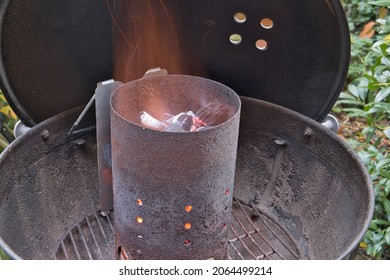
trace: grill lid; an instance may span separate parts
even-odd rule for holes
[[[158,1],[150,0],[153,5],[164,4],[156,18],[163,17],[168,7],[178,28],[182,49],[192,64],[190,70],[182,74],[197,75],[216,80],[230,87],[239,94],[264,100],[289,108],[320,121],[327,115],[339,95],[348,71],[350,46],[348,25],[339,0],[318,1],[304,0],[290,1],[284,0],[250,1],[218,0],[172,0]],[[141,1],[115,0],[86,0],[81,3],[77,0],[59,1],[30,0],[22,2],[5,0],[0,2],[1,22],[1,58],[0,65],[1,87],[16,112],[26,124],[33,125],[68,109],[87,103],[94,92],[97,82],[111,78],[113,50],[112,44],[113,26],[107,3],[118,7]],[[165,68],[171,73],[176,73],[167,65],[160,64],[149,66]],[[142,54],[142,47],[137,50]]]

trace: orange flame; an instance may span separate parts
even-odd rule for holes
[[[113,20],[114,36],[114,79],[123,82],[141,78],[148,69],[159,67],[167,69],[169,73],[185,73],[187,67],[184,63],[182,47],[178,39],[178,32],[174,23],[176,19],[174,14],[168,3],[165,3],[161,0],[107,0],[108,7]]]

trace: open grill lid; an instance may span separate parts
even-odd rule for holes
[[[348,25],[339,0],[316,1],[310,0],[271,0],[259,1],[212,0],[171,0],[159,1],[149,0],[153,4],[162,4],[175,12],[176,17],[174,21],[177,26],[181,47],[191,59],[191,63],[196,62],[186,74],[203,76],[220,82],[230,87],[240,95],[252,97],[281,105],[320,121],[327,115],[339,95],[348,71],[350,46]],[[0,64],[1,88],[16,112],[26,124],[33,125],[66,110],[86,103],[94,93],[97,82],[111,78],[113,71],[113,25],[108,5],[127,5],[145,0],[85,0],[81,2],[76,0],[27,0],[22,4],[17,1],[1,0],[0,4],[1,22],[1,59]],[[260,38],[268,44],[266,50],[259,50],[255,44]],[[239,23],[243,19],[233,19],[238,11],[246,16],[246,22]],[[240,34],[242,40],[238,45],[229,41],[232,34],[235,41]],[[260,23],[265,17],[272,20],[272,28],[266,23]],[[170,74],[169,65],[151,65],[167,69]]]

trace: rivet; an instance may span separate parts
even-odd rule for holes
[[[304,132],[304,135],[309,138],[311,138],[313,135],[313,130],[311,128],[307,127]]]
[[[282,146],[286,145],[286,141],[282,139],[276,139],[275,142],[277,145]]]
[[[40,135],[43,140],[46,141],[49,139],[50,135],[49,131],[45,129],[45,130],[42,131]]]

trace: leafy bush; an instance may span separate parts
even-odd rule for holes
[[[389,14],[390,1],[380,1],[344,0],[344,5],[349,21],[351,32],[352,51],[351,56],[351,63],[345,89],[341,94],[333,111],[348,123],[355,123],[353,133],[348,133],[347,141],[356,151],[367,167],[374,185],[375,201],[375,210],[374,217],[361,245],[372,258],[390,258],[390,141],[390,38],[390,19]]]
[[[0,154],[14,139],[13,134],[12,132],[17,119],[17,117],[9,106],[2,93],[0,91]]]

